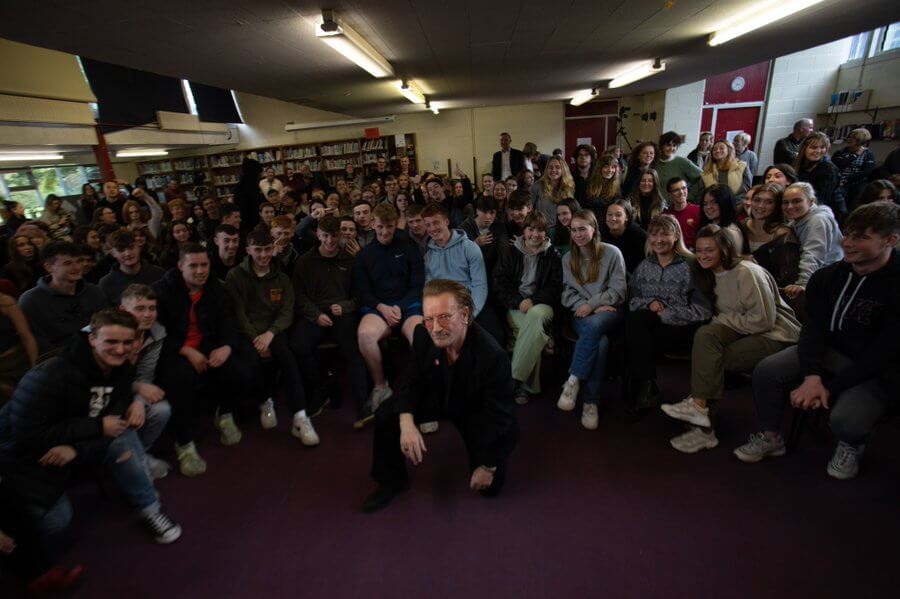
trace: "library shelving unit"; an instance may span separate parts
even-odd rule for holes
[[[399,159],[404,156],[410,158],[410,172],[417,172],[415,134],[407,133],[371,138],[352,138],[252,149],[239,151],[234,150],[187,157],[137,163],[138,172],[147,178],[149,188],[160,192],[171,178],[177,178],[184,185],[200,185],[205,181],[216,196],[223,199],[231,198],[233,186],[240,180],[242,160],[246,157],[257,159],[264,168],[273,167],[278,176],[284,176],[288,169],[296,171],[305,163],[313,173],[321,173],[332,186],[348,163],[362,169],[368,177],[374,172],[377,156],[383,153],[389,162],[389,169],[393,172],[399,172]]]

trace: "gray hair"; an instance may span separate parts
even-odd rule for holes
[[[784,194],[791,190],[799,190],[806,199],[812,203],[816,203],[817,200],[814,188],[809,182],[796,182],[787,186],[784,190]]]
[[[751,141],[751,135],[745,132],[740,132],[733,137],[735,141],[739,139],[743,141],[743,143],[749,145]]]

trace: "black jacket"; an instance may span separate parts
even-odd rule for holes
[[[518,249],[507,245],[500,250],[500,257],[494,272],[493,298],[497,305],[504,309],[518,309],[519,305],[524,299],[519,291],[524,267],[524,257]],[[555,309],[559,307],[563,284],[563,277],[561,259],[555,248],[551,245],[539,256],[536,277],[536,288],[531,298],[534,304],[546,304]]]
[[[865,277],[858,276],[849,265],[843,261],[824,267],[813,274],[806,288],[806,302],[807,317],[802,330],[798,347],[802,376],[822,375],[826,348],[832,348],[852,361],[851,365],[823,381],[827,389],[834,395],[873,378],[890,379],[896,393],[897,372],[900,365],[900,254],[895,248],[887,265]]]
[[[239,338],[233,306],[229,296],[222,283],[214,275],[209,277],[203,291],[203,295],[197,305],[197,319],[199,328],[203,336],[200,351],[207,354],[214,349],[227,345],[235,352],[238,347]],[[166,272],[162,279],[153,284],[152,288],[158,296],[158,320],[166,329],[167,335],[161,352],[165,355],[176,355],[184,344],[188,330],[191,303],[187,287],[180,272],[176,267]]]
[[[489,286],[493,289],[493,274],[499,259],[500,248],[504,248],[508,246],[508,241],[505,228],[498,218],[490,227],[490,231],[493,235],[494,239],[493,243],[480,248],[484,257]],[[474,217],[470,217],[463,222],[460,227],[466,234],[469,239],[473,241],[479,236],[479,231]]]
[[[107,415],[124,415],[133,398],[131,387],[134,377],[134,368],[128,363],[113,369],[109,376],[104,376],[93,356],[86,334],[82,334],[60,354],[31,369],[19,383],[11,400],[0,411],[0,472],[27,501],[42,507],[51,507],[65,490],[73,465],[98,464],[103,458],[112,439],[103,435],[102,418]],[[72,445],[77,453],[75,461],[66,467],[43,467],[38,462],[49,449],[60,445]]]
[[[241,221],[240,239],[246,239],[246,234],[254,228],[259,222],[259,206],[267,200],[258,187],[262,168],[259,162],[250,158],[244,158],[242,165],[242,173],[240,181],[234,188],[234,203],[240,209]]]
[[[626,267],[627,273],[632,273],[639,263],[646,258],[646,251],[645,246],[648,235],[646,231],[632,222],[633,223],[629,223],[622,235],[618,237],[612,235],[605,223],[601,225],[601,237],[604,242],[615,246],[622,252]]]
[[[512,176],[517,176],[521,171],[525,169],[525,156],[522,151],[514,148],[510,148],[510,170]],[[492,174],[495,181],[500,180],[502,173],[502,158],[501,151],[494,152],[492,163]]]
[[[840,174],[837,167],[829,160],[824,159],[811,169],[798,172],[798,180],[810,183],[814,189],[818,203],[832,208],[837,219],[841,221],[846,209],[843,194],[843,190],[839,188]]]
[[[447,364],[446,350],[437,348],[423,325],[415,329],[408,375],[395,406],[398,413],[413,413],[425,416],[445,417],[458,423],[461,429],[475,430],[475,447],[469,447],[472,459],[480,465],[492,467],[504,461],[515,445],[518,435],[513,405],[514,384],[508,355],[486,331],[474,322],[469,328],[458,359],[452,367]]]

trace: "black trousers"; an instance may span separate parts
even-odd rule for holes
[[[180,445],[186,444],[193,439],[190,426],[192,416],[201,405],[197,400],[197,394],[200,389],[205,387],[206,394],[211,398],[221,413],[232,413],[240,402],[247,394],[251,388],[252,375],[242,350],[237,348],[223,365],[217,368],[209,368],[203,375],[196,372],[187,359],[177,354],[161,356],[157,367],[158,383],[165,391],[172,408],[170,424]]]
[[[269,347],[272,360],[281,374],[288,403],[292,413],[307,409],[307,400],[302,378],[297,360],[291,350],[286,333],[282,332],[275,335]],[[254,377],[255,389],[271,391],[273,386],[271,377],[276,375],[266,372],[265,362],[248,340],[242,353],[246,354],[245,363]],[[259,395],[260,391],[256,391],[255,395]]]
[[[50,560],[45,551],[39,534],[34,524],[34,519],[26,508],[26,504],[8,484],[0,481],[0,530],[15,541],[17,547],[10,555],[0,554],[4,563],[8,563],[13,572],[24,582],[28,582],[44,574],[51,566]]]
[[[631,377],[646,380],[656,380],[656,363],[658,356],[677,351],[690,351],[693,343],[693,336],[700,324],[685,325],[681,326],[663,324],[659,316],[647,308],[628,313],[626,320],[625,337],[628,361],[627,370]]]
[[[321,393],[323,382],[323,372],[317,357],[317,347],[323,340],[330,337],[337,345],[346,365],[353,398],[358,410],[362,408],[368,396],[368,374],[359,350],[357,337],[358,315],[354,313],[338,317],[331,316],[333,327],[322,327],[303,318],[298,318],[291,329],[290,338],[290,345],[299,363],[302,376],[311,396]],[[308,403],[319,406],[320,398],[316,397]]]
[[[377,483],[398,487],[406,484],[408,480],[405,457],[400,449],[400,431],[399,416],[396,412],[396,398],[391,398],[382,403],[376,411],[371,475]],[[448,420],[452,422],[462,436],[468,455],[470,473],[482,465],[477,458],[480,453],[478,434],[480,427],[478,423],[461,418],[449,418],[437,410],[424,410],[413,415],[416,423]],[[507,457],[514,447],[517,440],[514,434],[506,440],[506,448],[499,457],[493,483],[485,494],[496,495],[501,491],[505,481]]]
[[[475,319],[475,321],[483,328],[497,341],[501,348],[506,348],[506,332],[504,324],[505,315],[502,320],[498,310],[489,299]]]

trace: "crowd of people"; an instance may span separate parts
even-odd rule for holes
[[[838,444],[826,471],[838,480],[856,477],[867,437],[895,403],[900,350],[900,211],[896,173],[877,170],[865,128],[851,132],[847,146],[828,157],[829,140],[804,119],[775,148],[775,160],[754,183],[758,160],[745,133],[728,142],[705,133],[687,158],[677,155],[684,138],[672,131],[623,153],[580,144],[568,163],[560,151],[544,156],[532,142],[517,151],[508,132],[500,135],[500,148],[476,186],[457,166],[452,177],[414,171],[404,156],[393,170],[384,156],[368,174],[350,167],[332,182],[305,166],[281,178],[248,157],[231,200],[208,197],[190,203],[175,183],[159,198],[142,182],[106,181],[100,194],[89,184],[75,200],[48,196],[41,218],[28,221],[20,203],[4,202],[5,238],[0,303],[0,550],[35,593],[65,587],[79,577],[80,569],[52,567],[46,548],[73,518],[66,490],[85,470],[110,476],[158,543],[174,543],[183,530],[164,510],[153,481],[170,473],[163,441],[170,439],[180,475],[196,478],[208,470],[197,439],[198,417],[210,413],[223,446],[241,443],[242,408],[253,407],[264,430],[277,427],[279,411],[289,413],[291,434],[306,448],[321,443],[312,419],[330,402],[341,403],[330,370],[346,369],[358,430],[374,422],[373,477],[379,486],[363,505],[365,512],[381,509],[408,486],[405,461],[422,462],[426,435],[453,421],[466,443],[472,474],[470,488],[490,497],[502,491],[508,458],[518,439],[514,410],[542,392],[541,358],[572,342],[570,362],[555,405],[565,413],[580,407],[582,427],[597,430],[610,374],[622,377],[626,409],[635,414],[654,409],[686,425],[670,446],[688,454],[717,446],[716,428],[727,372],[750,375],[760,424],[733,454],[746,463],[786,453],[780,423],[787,408],[825,410]],[[666,354],[690,355],[690,396],[666,403],[656,379],[657,362]],[[398,345],[410,347],[403,383],[395,394],[384,357]],[[325,342],[341,357],[326,364]]]

